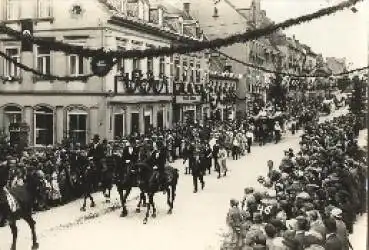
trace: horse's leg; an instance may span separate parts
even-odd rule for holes
[[[143,221],[144,224],[146,224],[149,216],[151,202],[150,195],[149,193],[149,202],[147,204],[146,210],[147,209],[144,220]]]
[[[129,187],[123,195],[123,189],[122,191],[121,200],[122,204],[122,208],[121,217],[125,217],[129,214],[128,213],[126,206],[126,201],[131,191],[131,187]]]
[[[154,197],[155,193],[152,193],[149,197],[149,199],[153,209],[152,218],[156,218],[156,209],[154,201]]]
[[[172,209],[173,205],[172,207],[171,196],[171,189],[168,187],[166,191],[167,193],[167,203],[169,207],[169,209],[167,213],[170,214],[171,214]]]
[[[28,216],[24,218],[27,223],[29,226],[31,230],[32,236],[32,250],[35,250],[39,248],[39,245],[37,241],[37,237],[35,227],[36,222],[33,219],[31,215]]]
[[[168,212],[168,214],[172,214],[173,206],[174,208],[174,203],[176,196],[176,185],[172,185],[171,188],[171,204],[170,208]]]
[[[146,199],[145,198],[145,194],[141,192],[139,197],[139,201],[136,208],[136,213],[140,213],[141,203],[145,204],[144,203]]]
[[[12,241],[11,250],[16,250],[17,236],[18,232],[16,224],[16,220],[15,219],[11,219],[10,221],[9,219],[9,224],[12,234],[13,237]]]
[[[90,200],[90,207],[95,207],[96,205],[92,196],[90,192],[88,195],[88,197]]]
[[[86,205],[87,195],[85,191],[83,196],[84,198],[83,204],[80,210],[81,211],[86,211]]]
[[[143,205],[141,206],[146,207],[147,206],[147,202],[145,193],[141,192],[143,200],[142,201]]]

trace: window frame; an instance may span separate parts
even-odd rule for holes
[[[5,19],[8,20],[19,20],[21,16],[21,1],[19,0],[5,0]],[[9,10],[15,10],[17,11],[15,16],[12,15],[15,14],[11,11]],[[9,3],[11,3],[12,1],[14,5],[13,9],[9,8],[13,5]],[[10,15],[11,12],[11,17]]]
[[[35,56],[36,60],[36,69],[44,74],[52,74],[52,52],[49,48],[49,54],[40,54],[39,51],[39,49],[43,48],[41,46],[36,46]],[[43,58],[43,67],[41,70],[39,67],[39,58]],[[47,63],[45,63],[45,60],[48,56],[49,58],[49,72],[47,72],[47,66],[46,68]]]
[[[53,15],[53,11],[52,13],[53,7],[53,0],[37,0],[37,17],[40,18],[51,18]],[[45,15],[41,14],[46,10],[47,14]],[[41,6],[45,3],[47,4],[46,8],[45,6]]]
[[[166,60],[165,56],[161,56],[160,58],[159,56],[159,74],[161,74],[165,76],[166,74]]]
[[[46,146],[42,144],[37,144],[37,131],[41,131],[43,129],[37,129],[37,118],[36,118],[38,114],[42,114],[52,116],[53,125],[52,128],[52,144],[50,145],[54,145],[55,143],[55,113],[53,109],[49,107],[45,106],[40,106],[35,109],[34,108],[33,117],[33,122],[34,126],[33,131],[34,145],[37,146]],[[51,113],[40,112],[42,111],[38,110],[42,108],[50,109]]]
[[[67,120],[67,132],[68,136],[72,133],[74,132],[78,133],[85,132],[85,140],[84,145],[87,145],[88,141],[88,130],[89,132],[88,123],[89,116],[88,112],[82,109],[71,109],[73,110],[68,110],[66,114]],[[86,118],[85,130],[79,130],[81,129],[74,130],[72,131],[70,127],[71,116],[74,116],[72,115],[79,116],[85,116]]]
[[[3,59],[3,75],[9,77],[16,77],[16,78],[21,76],[21,70],[19,67],[15,66],[15,64],[5,59]],[[7,53],[7,50],[12,49],[16,49],[18,53],[17,52],[17,56],[11,56],[12,57],[10,58],[16,59],[17,62],[21,63],[21,50],[20,46],[12,45],[14,46],[4,46],[4,53],[8,55],[9,56]],[[13,72],[14,73],[16,72],[16,74],[9,74],[9,68],[7,67],[10,67]]]

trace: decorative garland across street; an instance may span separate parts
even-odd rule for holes
[[[357,72],[369,69],[369,66],[362,67],[358,68],[348,71],[340,73],[335,74],[317,75],[298,75],[296,74],[283,72],[271,70],[260,66],[248,63],[234,57],[230,56],[227,54],[218,50],[214,50],[218,53],[226,58],[239,63],[245,66],[263,71],[268,73],[279,74],[284,76],[288,76],[298,78],[302,78],[321,77],[327,78],[332,77],[337,77],[350,74],[351,73]]]
[[[153,56],[155,57],[163,55],[182,54],[204,50],[209,48],[214,49],[240,42],[250,41],[269,34],[281,29],[283,29],[319,18],[353,6],[357,3],[364,0],[347,0],[337,5],[319,10],[313,13],[295,18],[289,19],[281,23],[270,25],[264,28],[254,30],[220,39],[199,42],[186,38],[187,45],[175,46],[142,50],[114,51],[110,51],[103,49],[91,49],[69,44],[59,41],[52,41],[34,37],[30,37],[6,26],[4,23],[0,24],[0,33],[4,33],[17,39],[29,41],[40,46],[44,46],[56,51],[62,51],[68,54],[77,54],[84,57],[92,57],[91,68],[94,74],[72,77],[64,77],[48,74],[44,74],[36,70],[18,62],[0,51],[0,56],[11,62],[16,66],[26,71],[28,71],[47,80],[74,81],[82,81],[86,82],[89,78],[95,75],[102,77],[109,73],[112,68],[118,61],[114,59],[129,58],[143,58]],[[298,75],[270,70],[259,66],[250,64],[229,56],[222,52],[218,51],[221,54],[232,60],[249,67],[258,69],[266,72],[279,74],[298,78],[342,76],[358,71],[367,70],[368,66],[337,74],[329,75]],[[160,93],[162,89],[164,85],[153,82],[153,84],[145,87],[148,92],[152,86],[155,93]],[[127,84],[125,85],[133,85],[126,88],[133,93],[137,88],[136,84]],[[167,79],[165,79],[166,88],[168,88]],[[100,61],[104,64],[102,68]],[[142,90],[143,87],[139,84]],[[158,92],[159,87],[161,90]]]
[[[17,39],[31,42],[37,45],[47,47],[55,51],[61,51],[70,54],[77,54],[84,57],[92,57],[100,55],[119,59],[124,58],[137,58],[156,57],[175,54],[185,54],[193,52],[198,52],[207,49],[214,49],[242,42],[253,40],[272,33],[278,30],[283,29],[316,19],[325,16],[330,15],[341,10],[351,7],[363,0],[346,0],[334,6],[321,9],[313,13],[298,17],[289,19],[283,22],[277,24],[273,24],[263,28],[245,32],[240,34],[233,35],[223,38],[216,39],[208,41],[201,41],[201,42],[188,39],[186,45],[175,46],[159,48],[153,48],[142,50],[112,51],[96,50],[74,45],[67,44],[60,41],[51,41],[35,37],[30,37],[6,26],[4,23],[0,25],[0,33],[4,33]]]

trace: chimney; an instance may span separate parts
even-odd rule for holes
[[[183,5],[183,11],[188,15],[190,15],[190,3],[188,2],[184,2]]]

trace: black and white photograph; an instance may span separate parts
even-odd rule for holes
[[[317,250],[369,250],[367,203],[368,180],[369,68],[369,0],[0,0],[0,250]]]

